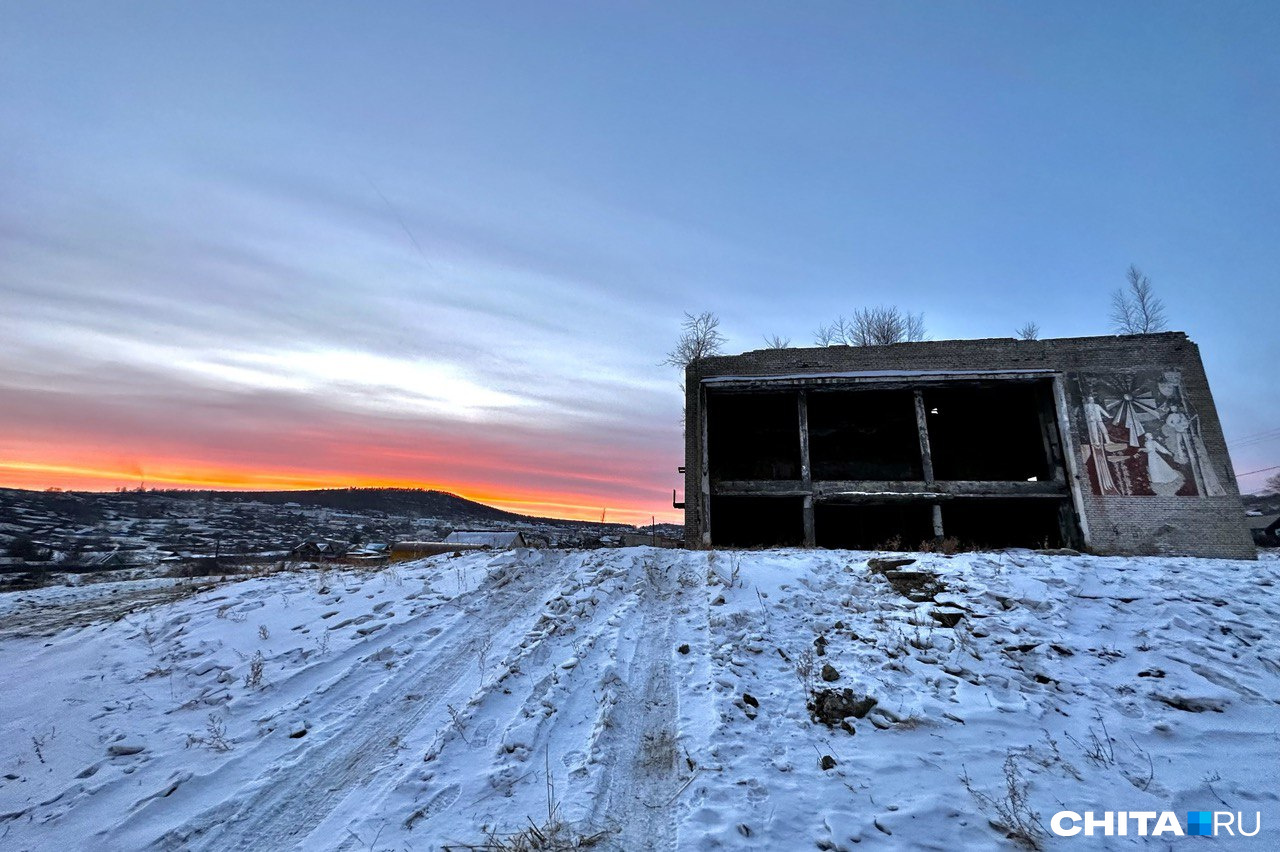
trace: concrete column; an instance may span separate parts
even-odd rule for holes
[[[914,392],[914,400],[920,450],[921,454],[923,474],[926,484],[931,487],[936,483],[931,453],[927,422],[927,416],[922,391],[917,388]],[[941,540],[944,536],[941,505],[935,502],[931,506],[933,531],[935,538]]]
[[[813,490],[810,455],[808,413],[807,406],[807,392],[802,388],[798,393],[798,415],[800,450],[800,467],[802,487],[807,493],[803,499],[803,523],[804,543],[805,547],[814,547],[816,543]]]

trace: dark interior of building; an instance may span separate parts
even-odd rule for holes
[[[710,509],[713,528],[713,541],[724,546],[744,547],[800,546],[804,543],[802,497],[712,496]]]
[[[983,548],[1017,547],[1042,548],[1064,546],[1060,514],[1063,502],[1055,499],[1035,498],[1011,499],[972,498],[949,501],[942,506],[943,524],[947,536],[955,539],[965,546]]]
[[[913,392],[905,390],[815,391],[807,396],[811,464],[814,480],[921,480],[923,473]]]
[[[1043,433],[1041,413],[1046,392],[1045,383],[998,382],[987,384],[924,389],[923,395],[936,480],[1025,481],[1032,478],[1048,479],[1052,473]]]
[[[800,453],[797,394],[793,392],[743,394],[733,393],[710,395],[708,399],[708,426],[709,472],[712,479],[731,480],[775,480],[798,479],[800,475]]]
[[[914,549],[922,543],[933,539],[931,504],[912,501],[887,504],[822,504],[815,506],[815,534],[817,547],[847,549]]]
[[[1058,439],[1051,385],[1047,380],[955,382],[916,388],[818,387],[805,390],[812,486],[801,482],[800,390],[715,391],[707,396],[708,462],[712,488],[710,522],[712,543],[723,546],[799,545],[804,543],[804,498],[793,494],[798,488],[814,495],[814,544],[820,547],[870,549],[893,545],[911,549],[934,538],[933,501],[925,494],[917,498],[875,493],[894,482],[926,482],[915,395],[921,393],[935,482],[981,482],[1014,483],[1054,480]],[[1016,497],[968,496],[963,492],[937,498],[945,537],[956,539],[961,547],[1058,546],[1070,543],[1075,521],[1066,499],[1036,496]],[[721,482],[780,482],[792,495],[717,494]],[[827,497],[815,485],[834,481],[867,488],[864,497],[845,492]]]

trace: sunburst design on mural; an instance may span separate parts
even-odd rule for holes
[[[1095,494],[1121,496],[1220,496],[1227,493],[1217,475],[1201,433],[1200,418],[1184,399],[1180,372],[1174,370],[1133,373],[1078,376],[1078,416],[1087,433],[1080,448],[1081,461],[1090,478]]]
[[[1106,407],[1114,425],[1121,426],[1128,432],[1128,445],[1137,448],[1140,444],[1140,436],[1147,431],[1146,424],[1151,421],[1159,421],[1163,415],[1150,383],[1132,375],[1118,375],[1103,379],[1097,383],[1099,392],[1107,402]]]

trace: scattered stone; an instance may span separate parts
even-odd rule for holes
[[[677,648],[679,654],[687,655],[690,651],[690,646],[687,644],[682,644]]]
[[[877,703],[876,699],[868,696],[864,697],[855,696],[852,689],[846,688],[842,690],[824,689],[815,693],[808,706],[814,721],[832,727],[838,727],[847,717],[864,718]]]
[[[109,755],[114,756],[125,756],[137,754],[145,750],[145,746],[139,744],[117,743],[109,746],[107,750]]]
[[[1141,671],[1138,674],[1139,677],[1164,678],[1166,673],[1162,670],[1157,668]]]
[[[847,719],[843,719],[840,724],[841,728],[851,735],[856,735],[856,727]]]
[[[725,604],[726,600],[723,595],[719,595],[717,598],[712,601],[712,606],[721,606]]]
[[[821,677],[824,682],[833,682],[839,679],[840,675],[837,671],[831,664],[827,663],[823,665],[821,672]]]
[[[753,707],[759,708],[759,703],[757,699],[748,693],[744,693],[742,699],[745,703]]]
[[[914,602],[926,602],[933,601],[936,594],[940,593],[944,589],[934,575],[926,572],[897,570],[882,573],[882,575],[898,593]]]
[[[830,755],[824,755],[821,759],[821,768],[825,771],[835,768],[837,764],[836,760]]]
[[[823,635],[819,635],[814,641],[815,652],[817,656],[825,656],[827,641]]]
[[[1036,552],[1045,555],[1072,556],[1077,556],[1081,555],[1079,551],[1069,548],[1051,548],[1047,549],[1041,549]]]
[[[877,557],[868,560],[867,565],[871,570],[880,572],[892,570],[916,563],[916,560],[912,558],[903,558]]]
[[[954,628],[960,621],[964,615],[963,611],[951,610],[932,610],[929,615],[944,628]]]

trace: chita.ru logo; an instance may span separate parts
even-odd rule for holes
[[[1250,837],[1258,835],[1261,825],[1260,811],[1254,813],[1252,830],[1247,830],[1245,813],[1225,811],[1187,811],[1185,832],[1175,812],[1134,811],[1102,812],[1099,816],[1092,812],[1081,814],[1071,811],[1060,811],[1051,818],[1050,827],[1055,835],[1066,837],[1079,835],[1092,836],[1096,833],[1106,836],[1157,836],[1164,835],[1217,836],[1221,834]]]

